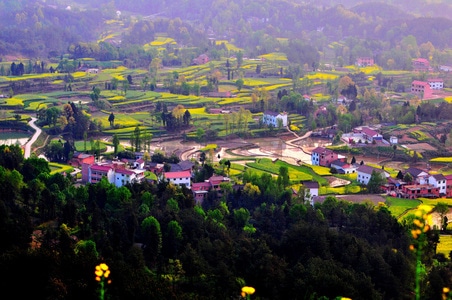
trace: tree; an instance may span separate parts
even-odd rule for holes
[[[407,183],[412,183],[413,181],[413,176],[409,173],[407,171],[403,177],[403,181]]]
[[[290,182],[289,175],[288,167],[284,166],[280,166],[279,171],[278,177],[277,182],[278,180],[278,185],[284,189],[289,186]]]
[[[185,126],[189,126],[190,125],[191,115],[189,110],[187,110],[189,109],[185,110],[185,112],[183,116],[183,122]]]
[[[114,149],[114,155],[116,155],[118,153],[118,149],[120,142],[118,135],[116,133],[113,135],[113,139],[112,141]]]
[[[149,216],[142,221],[141,225],[141,229],[143,237],[142,243],[143,241],[144,254],[147,261],[153,265],[156,263],[157,257],[160,253],[162,246],[162,236],[160,224],[158,220],[154,216]]]
[[[381,187],[386,181],[383,174],[385,173],[381,172],[378,172],[374,170],[373,169],[371,176],[367,185],[367,188],[370,193],[378,193],[381,191]]]
[[[111,112],[111,114],[109,116],[108,120],[110,124],[110,128],[111,126],[113,129],[114,125],[115,116],[113,112]]]
[[[241,91],[242,87],[243,89],[244,84],[244,80],[242,78],[238,78],[240,79],[237,79],[235,83],[237,87],[237,90],[240,91]]]
[[[243,63],[243,55],[242,51],[238,51],[236,54],[237,62],[237,68],[240,68]]]
[[[443,202],[439,202],[435,205],[434,210],[440,214],[441,222],[441,230],[444,231],[446,230],[447,226],[447,222],[446,215],[449,211],[449,207],[447,203]]]

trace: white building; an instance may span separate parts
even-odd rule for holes
[[[308,201],[312,206],[314,205],[314,201],[313,199],[319,195],[319,183],[315,181],[306,181],[302,183],[305,189],[304,191],[305,195],[304,194],[305,200],[306,201]]]
[[[168,172],[164,172],[164,178],[168,180],[175,185],[180,186],[185,185],[186,187],[190,189],[191,187],[191,172],[187,170],[186,171]]]
[[[444,83],[443,79],[435,78],[433,79],[428,79],[427,81],[430,86],[431,89],[435,90],[439,90],[444,88]]]
[[[278,113],[271,111],[265,111],[263,115],[263,123],[267,125],[271,125],[276,128],[278,128],[279,125],[278,120],[282,120],[280,121],[283,127],[286,127],[288,124],[287,112]]]
[[[123,186],[127,184],[131,184],[136,182],[140,182],[145,178],[144,171],[143,169],[137,169],[133,170],[129,169],[116,169],[115,172],[115,180],[114,182],[115,186],[119,187]]]
[[[430,175],[428,178],[428,184],[432,185],[437,188],[439,189],[439,193],[443,195],[446,195],[447,181],[446,177],[444,175],[440,174],[435,174],[437,175]]]
[[[365,165],[361,165],[357,170],[357,181],[362,184],[366,185],[368,184],[373,172],[375,172],[381,176],[386,179],[390,176],[390,174],[382,169],[380,169]]]

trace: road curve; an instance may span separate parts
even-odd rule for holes
[[[39,127],[35,125],[35,123],[37,120],[37,118],[31,117],[31,119],[28,124],[31,127],[35,130],[35,132],[31,139],[25,144],[25,149],[24,158],[26,159],[30,157],[31,153],[31,147],[32,145],[37,139],[41,133],[42,131]]]

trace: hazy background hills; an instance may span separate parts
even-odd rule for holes
[[[103,0],[95,1],[83,0],[65,1],[57,0],[35,1],[28,0],[8,1],[2,0],[0,4],[0,55],[19,54],[29,57],[46,57],[52,55],[65,53],[70,45],[79,42],[95,42],[99,40],[99,35],[105,31],[105,20],[117,18],[117,11],[121,11],[121,18],[124,24],[120,32],[129,43],[144,44],[150,42],[149,36],[141,40],[127,40],[137,23],[162,18],[176,19],[183,23],[190,33],[197,32],[197,41],[184,42],[189,46],[202,46],[208,36],[218,38],[232,39],[239,46],[246,48],[249,43],[259,44],[263,35],[275,38],[301,39],[307,41],[314,39],[313,44],[319,49],[318,43],[324,44],[350,37],[372,40],[387,41],[393,47],[405,37],[410,35],[414,36],[419,44],[430,42],[437,48],[447,48],[452,46],[452,4],[445,1],[411,0],[366,2],[351,0],[336,1],[326,0],[309,1],[279,0],[254,1],[236,0],[199,0],[195,1],[181,0],[162,1],[152,0]]]

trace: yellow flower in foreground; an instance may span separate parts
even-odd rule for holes
[[[443,289],[443,293],[449,293],[450,289],[448,287],[444,287]]]
[[[242,293],[244,293],[248,295],[250,295],[254,294],[255,290],[253,287],[245,286],[243,287],[242,288]]]

